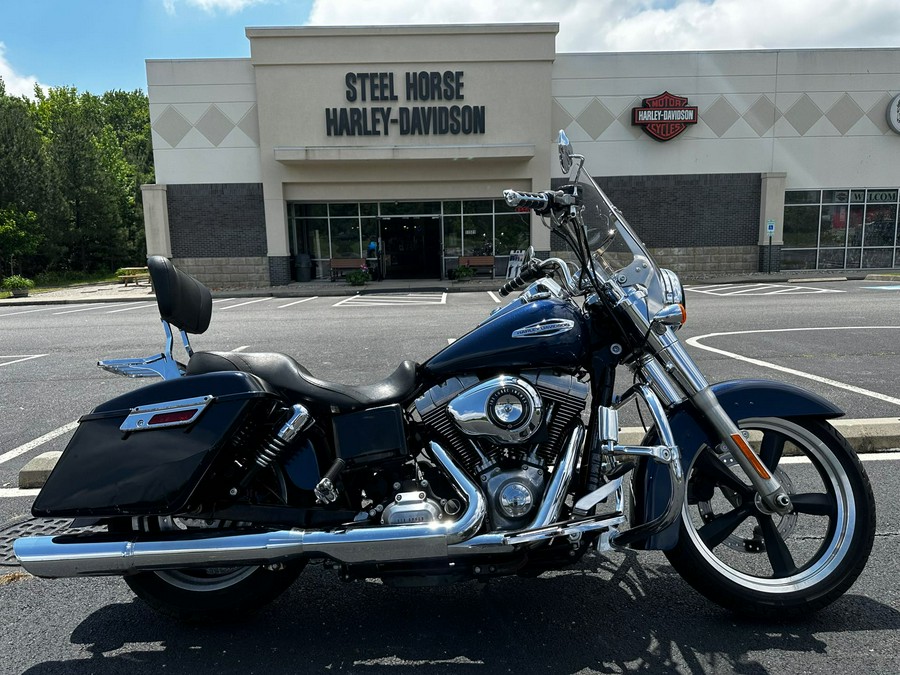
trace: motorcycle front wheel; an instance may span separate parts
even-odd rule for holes
[[[875,530],[875,501],[867,475],[849,443],[828,422],[811,419],[754,418],[745,420],[739,425],[791,498],[792,511],[782,516],[768,511],[730,454],[704,445],[687,471],[687,495],[683,509],[678,544],[665,555],[684,579],[707,598],[736,613],[761,618],[795,617],[823,608],[847,591],[862,571],[873,545]]]

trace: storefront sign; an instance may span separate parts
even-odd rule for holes
[[[442,102],[464,100],[464,71],[410,71],[397,78],[393,72],[347,72],[344,78],[344,97],[348,103],[362,103],[377,102],[383,105],[352,107],[332,107],[324,109],[327,136],[454,135],[485,134],[485,106],[446,104]],[[401,94],[405,103],[431,103],[424,105],[394,105],[401,101]]]
[[[896,95],[889,103],[886,113],[887,122],[890,128],[896,133],[900,134],[900,95]]]
[[[645,132],[658,141],[667,141],[673,139],[684,131],[688,124],[696,124],[698,120],[698,108],[694,106],[687,106],[688,98],[674,95],[666,91],[654,97],[643,99],[642,106],[633,108],[632,125],[641,126]]]

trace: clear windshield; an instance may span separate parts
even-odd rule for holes
[[[583,203],[582,217],[592,260],[607,276],[623,287],[640,286],[647,290],[648,310],[654,313],[668,304],[662,278],[658,267],[641,240],[585,168],[579,172],[580,157],[570,172],[570,179],[577,179],[577,183],[581,188]]]

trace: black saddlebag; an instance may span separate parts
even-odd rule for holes
[[[178,378],[140,388],[104,403],[79,420],[79,426],[34,503],[32,513],[39,517],[53,517],[166,515],[182,512],[200,481],[223,450],[228,448],[234,435],[269,411],[278,397],[267,384],[253,375],[241,372],[226,372]]]

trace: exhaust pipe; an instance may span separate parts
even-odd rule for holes
[[[142,540],[137,533],[126,539],[108,535],[68,535],[20,538],[14,544],[15,554],[23,568],[34,576],[50,578],[88,576],[119,575],[133,572],[193,567],[260,565],[276,563],[302,557],[325,556],[347,563],[384,562],[448,557],[451,546],[471,538],[482,527],[486,514],[485,500],[480,490],[453,461],[442,447],[432,442],[430,446],[432,456],[441,464],[466,499],[467,508],[460,518],[452,522],[382,527],[351,527],[327,532],[295,529],[249,534],[220,534],[203,532],[189,538]]]

